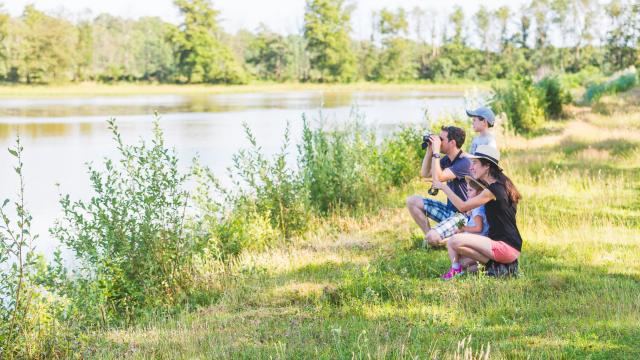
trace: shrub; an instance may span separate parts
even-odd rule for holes
[[[23,148],[18,137],[15,147],[8,150],[16,158],[17,164],[15,171],[19,179],[18,199],[13,202],[13,210],[9,205],[12,201],[6,198],[0,206],[0,349],[0,358],[36,358],[49,356],[53,346],[65,336],[59,324],[67,302],[41,286],[38,277],[43,260],[35,251],[35,242],[38,236],[31,233],[32,216],[25,206],[24,196],[25,192],[22,156]],[[8,216],[15,213],[17,220],[13,223]]]
[[[557,119],[563,116],[563,105],[570,103],[572,99],[571,95],[568,91],[564,90],[558,77],[556,76],[549,76],[544,78],[535,85],[540,90],[545,116],[548,119]]]
[[[70,291],[74,294],[82,313],[87,315],[90,321],[104,323],[124,319],[130,321],[145,308],[160,307],[178,303],[190,289],[190,268],[194,257],[203,246],[185,232],[184,226],[188,195],[183,188],[189,176],[178,171],[178,160],[173,150],[166,149],[156,116],[154,123],[153,139],[150,144],[141,140],[140,145],[124,145],[114,119],[110,120],[109,125],[121,157],[117,162],[107,158],[104,163],[104,170],[100,171],[88,164],[88,170],[92,187],[95,194],[89,201],[71,201],[69,194],[62,196],[60,202],[64,215],[51,230],[52,234],[72,251],[78,261]]]
[[[421,147],[423,132],[414,127],[406,127],[386,138],[382,143],[380,153],[381,164],[380,169],[381,175],[384,185],[401,186],[417,176],[424,152]]]
[[[517,77],[509,81],[505,85],[493,84],[493,108],[496,113],[505,113],[507,117],[507,125],[517,133],[528,133],[538,128],[544,121],[544,110],[539,90],[533,84],[532,80],[528,77]]]
[[[310,205],[317,213],[325,215],[335,210],[347,209],[353,210],[374,205],[380,195],[380,191],[379,152],[374,133],[365,129],[357,120],[347,125],[346,129],[327,131],[321,123],[317,129],[312,129],[306,119],[303,117],[303,137],[299,149],[299,165],[304,186],[309,196]]]
[[[637,84],[636,72],[634,71],[620,76],[608,82],[597,83],[593,83],[588,86],[584,95],[583,100],[584,103],[589,104],[598,100],[603,96],[607,94],[615,94],[629,90]]]

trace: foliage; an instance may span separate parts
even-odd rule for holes
[[[544,78],[535,85],[541,92],[542,100],[542,105],[544,109],[545,117],[548,119],[557,119],[563,116],[563,105],[571,102],[572,98],[570,93],[562,87],[560,80],[557,76],[549,76]]]
[[[347,82],[353,80],[356,74],[355,56],[351,50],[350,27],[350,10],[344,7],[344,0],[307,0],[304,21],[304,36],[307,42],[307,50],[309,54],[311,67],[311,79],[323,82]]]
[[[252,40],[245,56],[248,65],[254,65],[257,78],[279,81],[291,80],[287,71],[287,69],[292,61],[292,57],[291,50],[287,41],[283,36],[272,32],[263,27]]]
[[[357,121],[345,124],[345,129],[327,130],[322,122],[314,130],[307,120],[303,118],[303,131],[302,140],[299,146],[299,157],[298,161],[304,185],[309,195],[310,207],[320,214],[326,215],[332,212],[344,209],[352,210],[372,206],[380,196],[380,183],[377,160],[379,152],[376,146],[375,136],[373,132],[368,131]]]
[[[506,114],[508,127],[519,133],[526,133],[537,129],[544,121],[544,104],[539,90],[535,87],[531,78],[518,76],[505,84],[494,84],[492,88],[494,93],[492,107],[497,114],[502,113]]]
[[[380,152],[380,165],[379,169],[381,177],[383,183],[392,186],[402,186],[408,183],[416,177],[418,173],[417,164],[421,164],[422,159],[424,152],[421,147],[423,131],[416,127],[408,127],[403,128],[387,137],[382,141]]]
[[[245,71],[234,57],[228,46],[220,42],[217,37],[218,28],[217,19],[218,12],[212,8],[209,0],[176,0],[175,2],[185,19],[179,30],[173,32],[172,39],[176,47],[176,60],[179,73],[190,83],[218,83],[239,84],[247,82]]]
[[[30,358],[46,356],[48,348],[46,344],[63,338],[65,334],[57,330],[65,305],[65,301],[39,286],[38,275],[43,259],[35,251],[37,235],[31,233],[32,215],[25,205],[25,185],[23,169],[23,147],[18,137],[15,147],[9,149],[10,154],[16,159],[17,165],[15,171],[19,180],[18,198],[13,203],[13,209],[9,205],[12,201],[6,198],[0,207],[0,350],[0,355],[3,359],[18,358]],[[12,222],[13,214],[17,220]]]
[[[121,158],[116,161],[106,158],[103,172],[88,164],[88,169],[92,188],[95,194],[89,201],[72,201],[69,195],[62,196],[60,202],[64,215],[51,231],[60,242],[71,250],[78,262],[69,290],[88,323],[109,323],[123,319],[131,321],[145,308],[166,306],[179,303],[191,289],[191,268],[194,257],[204,246],[195,240],[184,227],[188,193],[183,189],[188,176],[179,171],[176,154],[165,147],[163,137],[156,118],[153,140],[149,143],[141,141],[139,145],[124,145],[114,119],[108,122]]]
[[[174,3],[184,17],[183,23],[177,26],[155,17],[144,17],[134,20],[105,14],[71,23],[65,16],[46,14],[28,5],[21,17],[12,17],[0,10],[0,80],[12,82],[42,83],[95,80],[107,82],[128,81],[241,84],[250,80],[340,82],[363,80],[403,82],[421,80],[438,81],[507,79],[517,74],[579,74],[591,68],[608,75],[638,63],[639,22],[638,9],[631,0],[612,0],[606,5],[593,0],[575,1],[531,0],[517,10],[505,5],[495,9],[483,6],[473,15],[474,31],[468,31],[463,24],[471,18],[464,7],[455,7],[445,14],[417,7],[409,11],[402,7],[392,10],[383,8],[373,12],[371,33],[367,39],[350,38],[352,4],[341,0],[307,0],[302,33],[289,35],[277,34],[260,25],[253,31],[242,29],[235,34],[228,34],[219,26],[218,13],[208,0],[178,0]],[[604,35],[604,41],[596,34],[595,29]]]
[[[46,15],[36,9],[32,4],[25,8],[23,19],[26,29],[23,47],[21,53],[21,71],[27,83],[36,83],[67,78],[72,66],[77,33],[76,29],[70,22]]]
[[[588,104],[596,101],[606,94],[614,94],[626,91],[635,86],[638,82],[635,70],[631,72],[625,73],[610,81],[598,83],[593,83],[588,86],[583,97],[583,101]]]

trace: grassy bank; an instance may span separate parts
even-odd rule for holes
[[[416,182],[389,195],[390,204],[377,215],[363,219],[333,218],[302,243],[263,252],[244,254],[225,275],[201,280],[209,283],[214,305],[133,328],[97,334],[83,354],[98,358],[387,358],[480,358],[487,354],[492,358],[639,358],[640,350],[640,199],[640,111],[608,116],[583,112],[575,114],[575,119],[550,128],[548,135],[531,139],[507,137],[500,140],[507,148],[503,153],[506,169],[525,196],[517,214],[525,242],[521,263],[522,274],[518,279],[502,280],[471,276],[444,283],[438,278],[448,267],[446,252],[420,249],[421,237],[402,204],[408,194],[425,192],[425,184]]]
[[[337,84],[285,83],[258,83],[246,85],[200,85],[134,84],[124,83],[114,84],[90,83],[59,85],[36,85],[32,86],[22,85],[0,85],[0,98],[33,97],[69,97],[98,96],[147,95],[200,95],[238,93],[264,92],[305,91],[332,91],[336,92],[345,91],[408,91],[461,92],[474,88],[488,88],[490,85],[475,82],[444,84],[421,83],[393,84],[362,82],[363,83]]]

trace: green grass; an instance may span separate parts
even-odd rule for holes
[[[0,98],[41,97],[69,97],[102,96],[147,95],[199,95],[237,93],[260,92],[305,91],[321,90],[338,92],[343,91],[409,91],[413,90],[432,91],[452,91],[461,92],[474,88],[489,88],[487,83],[467,82],[445,84],[431,83],[421,83],[391,84],[364,82],[345,84],[280,83],[264,83],[259,82],[246,85],[190,85],[117,83],[113,84],[91,83],[48,85],[0,85]]]
[[[610,116],[583,113],[550,134],[535,138],[501,138],[502,143],[511,144],[503,153],[506,169],[525,196],[518,210],[518,222],[525,242],[520,262],[521,277],[501,280],[472,275],[448,282],[438,280],[449,266],[446,251],[420,249],[422,238],[403,206],[405,195],[426,192],[426,185],[418,182],[389,194],[388,206],[377,215],[357,219],[335,218],[297,244],[264,252],[244,254],[227,275],[207,279],[212,298],[218,298],[213,305],[184,312],[174,318],[156,320],[138,327],[96,334],[82,353],[93,358],[438,358],[545,358],[637,359],[640,355],[640,160],[640,112]]]

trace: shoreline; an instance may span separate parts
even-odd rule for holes
[[[87,83],[56,85],[10,85],[6,84],[0,85],[0,98],[5,99],[18,98],[53,98],[76,97],[150,95],[205,95],[268,92],[320,91],[343,92],[361,91],[365,92],[386,91],[421,91],[444,92],[462,92],[474,89],[486,90],[491,86],[486,82],[477,82],[445,84],[420,83],[392,84],[360,82],[345,84],[288,83],[259,83],[244,85],[214,85],[192,84],[185,85],[167,84],[139,84],[125,83],[115,84]]]

